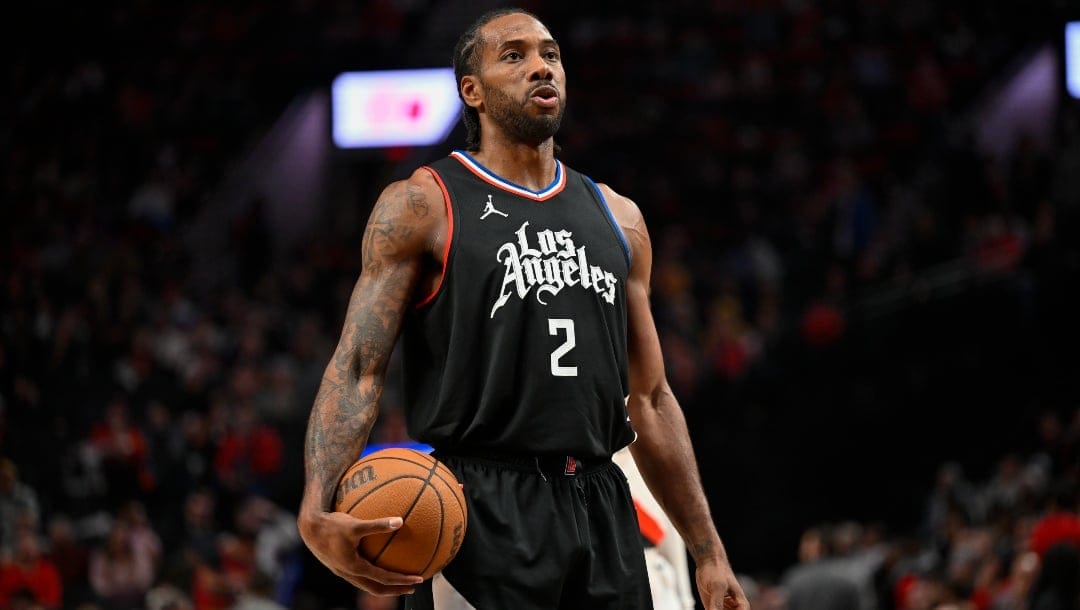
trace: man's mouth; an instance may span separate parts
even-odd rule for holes
[[[533,90],[530,94],[530,99],[539,106],[546,108],[555,108],[558,104],[558,91],[553,87],[549,85],[543,85]]]

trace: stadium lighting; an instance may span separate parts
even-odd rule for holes
[[[372,148],[402,146],[420,146],[436,144],[446,137],[458,119],[461,106],[452,68],[432,68],[426,69],[354,72],[342,73],[333,80],[331,93],[333,141],[340,148]]]
[[[1066,85],[1071,96],[1080,100],[1080,21],[1067,22],[1065,29],[1065,53]]]

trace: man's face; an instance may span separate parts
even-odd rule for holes
[[[512,14],[494,19],[481,29],[482,48],[479,80],[483,93],[483,110],[490,118],[513,138],[532,145],[537,145],[552,137],[558,130],[566,107],[565,78],[559,47],[543,24],[525,14]]]

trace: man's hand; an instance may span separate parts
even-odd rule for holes
[[[412,593],[416,584],[423,582],[422,577],[391,572],[378,567],[360,556],[358,549],[361,538],[368,535],[390,532],[401,527],[403,520],[399,517],[371,520],[361,520],[341,512],[321,512],[312,516],[302,515],[297,520],[302,539],[315,556],[335,574],[362,590],[377,596],[394,596]]]
[[[729,564],[725,561],[718,560],[699,564],[696,570],[696,580],[700,596],[706,609],[711,610],[750,610],[750,605]]]

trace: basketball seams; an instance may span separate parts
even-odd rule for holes
[[[460,488],[455,484],[450,483],[441,477],[437,477],[440,482],[448,489],[449,495],[453,496],[458,507],[463,529],[464,530],[466,519],[465,507],[462,503],[462,496]],[[430,569],[435,557],[439,552],[443,543],[445,527],[439,529],[439,536],[436,545],[436,550],[428,564],[423,571],[426,573]],[[443,493],[437,493],[442,520],[443,525],[446,523],[447,508]],[[452,558],[450,557],[440,566],[438,571],[446,567]]]
[[[426,574],[428,570],[431,566],[439,552],[444,534],[445,515],[446,513],[444,503],[441,495],[435,489],[433,485],[431,485],[432,490],[435,494],[439,507],[439,523],[438,534],[435,543],[433,547],[431,556],[421,572],[421,574]]]
[[[434,488],[430,483],[431,478],[436,470],[438,465],[437,461],[433,461],[430,465],[430,469],[428,475],[409,508],[402,517],[403,525],[406,521],[419,502],[427,488],[431,487],[434,492]],[[376,565],[379,559],[396,537],[402,530],[400,529],[391,534],[384,543],[382,547],[370,561]],[[400,479],[403,477],[397,477],[391,481]],[[387,456],[391,459],[398,459],[391,456]],[[419,465],[408,460],[404,461]],[[439,547],[435,544],[435,551]],[[419,478],[413,477],[409,474],[409,478]],[[441,536],[441,527],[439,536]],[[437,497],[438,492],[435,492]]]
[[[456,476],[453,480],[456,482],[452,483],[446,477],[436,471],[435,477],[441,481],[449,487],[455,486],[457,485]],[[448,473],[452,476],[454,474]]]
[[[441,477],[437,477],[440,482],[446,487],[448,494],[453,497],[459,511],[463,518],[466,516],[466,506],[465,508],[463,493],[457,483],[451,483]],[[440,499],[441,501],[443,497],[443,494],[439,493]]]
[[[381,460],[389,460],[402,461],[427,468],[434,464],[436,468],[435,476],[445,483],[452,489],[457,483],[456,478],[446,465],[439,461],[431,455],[417,450],[404,448],[391,448],[382,450],[380,452],[371,454],[369,457],[377,457]],[[439,470],[445,470],[448,475],[455,478],[448,480]],[[412,457],[421,458],[418,460],[412,460],[407,458]],[[391,456],[385,454],[392,452]],[[454,483],[450,483],[453,479]]]
[[[446,479],[440,476],[439,479],[447,486],[458,505],[459,511],[464,519],[467,515],[467,511],[462,490],[455,477],[452,483]],[[440,463],[439,465],[449,473],[453,477],[453,473],[444,465]]]
[[[402,461],[427,468],[434,464],[436,468],[434,473],[437,478],[447,485],[455,497],[462,515],[466,515],[466,508],[459,493],[460,488],[454,489],[457,484],[456,478],[447,466],[429,454],[412,449],[400,448],[386,449],[379,453],[391,451],[396,455],[371,454],[377,455],[382,459]],[[439,470],[445,470],[448,475],[455,478],[448,480]],[[409,456],[420,458],[420,462],[408,459]]]
[[[410,462],[422,466],[426,468],[439,462],[434,457],[429,454],[412,449],[396,448],[382,450],[369,455],[368,458],[378,457],[378,459],[398,460]],[[407,459],[410,457],[419,458],[418,460]]]

